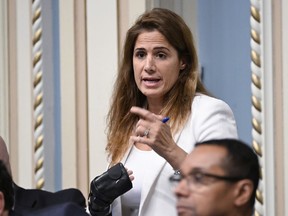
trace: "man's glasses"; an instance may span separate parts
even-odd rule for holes
[[[201,187],[207,185],[213,181],[210,180],[218,180],[230,182],[236,182],[245,178],[241,177],[222,176],[198,171],[196,171],[194,172],[192,172],[188,175],[184,177],[180,174],[175,175],[175,174],[170,177],[169,180],[172,185],[174,188],[178,185],[180,181],[185,180],[187,184],[188,187],[192,189],[196,189]]]

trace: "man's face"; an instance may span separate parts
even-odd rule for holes
[[[181,167],[181,174],[183,178],[174,190],[177,197],[177,207],[178,215],[183,216],[220,216],[228,215],[233,209],[233,190],[234,184],[223,180],[212,177],[213,175],[220,176],[227,176],[221,165],[227,154],[226,149],[219,146],[202,145],[195,148],[186,158]]]

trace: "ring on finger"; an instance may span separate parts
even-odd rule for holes
[[[143,136],[144,136],[148,137],[150,130],[151,129],[146,129],[144,132]]]

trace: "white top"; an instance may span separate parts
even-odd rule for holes
[[[211,139],[232,138],[238,138],[236,125],[233,113],[229,106],[221,100],[201,94],[197,94],[193,101],[191,109],[192,113],[187,122],[182,129],[182,130],[173,136],[174,140],[182,149],[188,153],[191,152],[196,142],[200,142]],[[174,172],[174,171],[170,164],[162,157],[155,153],[155,158],[153,158],[153,169],[142,180],[141,178],[142,183],[140,204],[138,216],[177,216],[176,205],[176,198],[172,190],[168,179]],[[119,197],[114,200],[112,204],[112,216],[125,216],[122,206],[122,199]],[[131,158],[130,148],[124,156],[121,161],[126,167],[126,162]],[[133,169],[127,166],[127,167],[133,171]],[[146,159],[145,164],[148,164]],[[137,164],[135,161],[133,164]]]
[[[155,158],[156,154],[153,150],[148,151],[144,151],[139,149],[134,145],[133,146],[125,164],[125,167],[133,171],[134,180],[133,181],[133,188],[126,193],[121,197],[122,206],[123,210],[124,211],[126,216],[137,216],[139,212],[139,209],[141,197],[141,192],[142,188],[143,180],[147,174],[149,177],[149,172],[153,169],[153,165],[156,157]]]

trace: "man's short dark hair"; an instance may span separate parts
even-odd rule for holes
[[[0,191],[4,194],[5,204],[5,205],[4,209],[9,211],[10,210],[12,209],[14,203],[14,199],[13,184],[12,178],[7,169],[7,168],[2,160],[0,160]]]
[[[195,145],[195,147],[203,145],[213,145],[220,146],[224,147],[227,151],[227,157],[224,159],[223,168],[227,175],[234,177],[241,177],[244,179],[250,179],[253,183],[254,187],[252,195],[249,202],[253,208],[255,202],[256,192],[258,185],[260,174],[260,168],[258,158],[252,148],[247,144],[240,140],[232,139],[220,139],[218,140],[211,140],[202,142]]]

